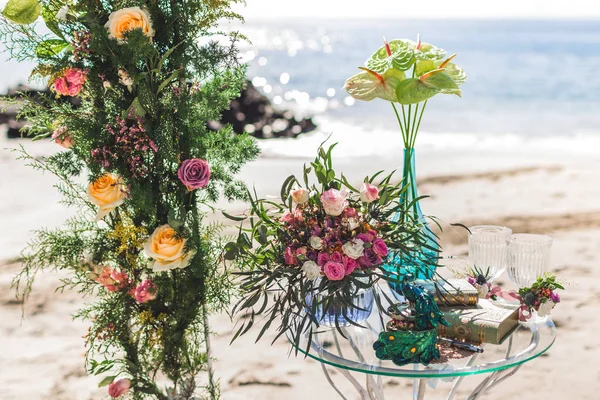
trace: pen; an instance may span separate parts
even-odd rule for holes
[[[447,343],[454,347],[471,351],[474,352],[481,353],[485,350],[481,347],[480,347],[466,343],[449,339],[440,337],[437,339]]]

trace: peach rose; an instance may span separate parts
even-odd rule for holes
[[[145,253],[156,261],[151,266],[153,271],[157,272],[187,267],[194,253],[185,251],[186,240],[178,236],[175,230],[167,224],[156,228],[144,245]]]
[[[108,214],[118,206],[122,204],[126,197],[125,184],[121,177],[108,173],[98,178],[95,182],[90,183],[87,191],[90,201],[99,207],[96,219],[98,221]]]
[[[124,40],[125,33],[135,29],[141,29],[147,37],[152,38],[155,33],[147,10],[142,9],[139,7],[132,7],[121,9],[110,14],[108,21],[105,25],[109,33],[109,37],[118,40]]]

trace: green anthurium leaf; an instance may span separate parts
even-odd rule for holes
[[[431,44],[427,43],[421,43],[420,49],[415,52],[416,58],[420,60],[427,60],[438,61],[442,60],[446,57],[446,53],[444,50],[437,47]]]
[[[457,85],[461,85],[465,82],[467,78],[466,74],[463,69],[452,63],[448,63],[445,67],[445,74],[446,74],[453,79],[453,80]]]
[[[433,60],[425,59],[423,60],[417,60],[416,65],[416,76],[419,77],[425,73],[435,69],[437,68]]]
[[[381,74],[391,68],[401,71],[407,71],[413,65],[415,61],[416,43],[412,41],[404,39],[395,39],[378,49],[370,58],[366,60],[365,64],[367,68]]]
[[[396,90],[397,100],[400,104],[405,104],[405,105],[418,103],[426,100],[441,92],[440,90],[427,85],[417,78],[410,78],[400,82]]]
[[[58,24],[56,17],[56,13],[59,12],[57,8],[50,5],[47,6],[43,6],[41,13],[45,23],[49,30],[55,34],[60,38],[64,39],[64,35],[61,30]]]
[[[42,7],[38,0],[9,0],[6,5],[2,13],[8,20],[18,24],[25,25],[33,23],[40,15]]]
[[[439,90],[440,93],[449,94],[455,94],[461,97],[461,92],[454,80],[444,72],[440,72],[427,78],[422,81],[426,86]]]
[[[346,91],[354,98],[360,100],[369,101],[378,98],[390,101],[396,101],[396,86],[406,78],[404,72],[391,68],[381,75],[375,71],[367,70],[357,74],[347,80],[345,84]]]
[[[46,59],[51,58],[57,55],[67,47],[69,43],[62,39],[51,39],[40,42],[36,47],[35,52],[38,57]]]

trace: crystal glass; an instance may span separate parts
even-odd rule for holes
[[[545,235],[527,234],[514,234],[508,236],[506,240],[507,246],[507,271],[510,278],[519,288],[529,286],[535,282],[537,278],[543,275],[547,268],[550,257],[552,243],[553,241],[551,237]]]
[[[329,295],[325,293],[314,294],[310,293],[306,296],[306,311],[310,312],[313,302],[317,302],[315,313],[315,317],[321,326],[327,327],[342,326],[350,326],[351,322],[359,324],[365,321],[371,314],[374,303],[374,297],[373,288],[353,288],[357,290],[349,300],[351,305],[347,304],[338,298],[332,299],[328,299]],[[318,279],[314,285],[318,288]]]
[[[512,229],[503,226],[479,225],[470,227],[469,244],[469,259],[473,262],[475,269],[485,276],[488,282],[492,282],[500,276],[506,268],[506,257],[507,237],[512,233]]]

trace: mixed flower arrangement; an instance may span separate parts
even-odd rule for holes
[[[558,282],[556,275],[546,274],[539,278],[529,287],[520,288],[518,292],[512,291],[508,293],[509,297],[519,300],[520,304],[519,313],[519,321],[526,321],[531,319],[534,309],[541,318],[550,315],[551,311],[561,300],[559,294],[555,292],[558,289],[564,290],[564,287]]]
[[[240,273],[243,297],[234,310],[246,315],[235,337],[245,332],[252,326],[257,315],[267,314],[268,321],[259,335],[259,339],[275,319],[280,319],[277,337],[286,333],[298,338],[303,331],[312,334],[313,329],[321,323],[321,309],[330,309],[329,304],[340,304],[344,306],[336,310],[350,323],[357,324],[352,319],[352,310],[359,307],[353,299],[360,290],[375,288],[378,280],[383,279],[395,281],[395,277],[387,275],[382,267],[390,251],[403,254],[412,251],[407,244],[423,240],[418,221],[404,219],[400,222],[391,217],[403,209],[399,201],[403,188],[401,183],[391,183],[393,173],[380,178],[382,171],[364,180],[359,189],[352,186],[343,175],[337,175],[333,169],[331,156],[334,145],[326,149],[321,147],[315,161],[304,167],[303,179],[291,176],[283,183],[280,202],[252,197],[250,216],[230,217],[243,222],[238,240],[227,245],[229,258],[247,270]],[[375,300],[381,305],[379,293],[375,290]],[[316,182],[311,182],[311,172]]]
[[[234,0],[213,1],[195,0],[178,1],[8,0],[0,18],[0,42],[13,59],[36,63],[30,78],[50,87],[51,95],[2,100],[9,105],[19,105],[20,117],[27,120],[26,133],[36,140],[50,138],[63,150],[45,158],[33,158],[22,148],[15,151],[33,167],[56,175],[65,203],[79,210],[62,228],[39,230],[24,253],[24,269],[14,281],[18,296],[27,298],[36,272],[50,267],[72,272],[63,285],[95,298],[75,315],[91,323],[87,341],[86,367],[91,374],[104,376],[100,383],[112,397],[171,399],[218,398],[218,384],[213,378],[210,349],[208,312],[226,307],[234,289],[227,272],[220,267],[223,247],[218,234],[220,227],[202,222],[222,193],[229,199],[246,199],[245,186],[234,177],[244,163],[257,157],[257,145],[246,135],[235,135],[230,126],[214,132],[208,130],[208,121],[216,120],[243,87],[245,67],[238,63],[236,43],[239,34],[217,33],[231,40],[230,45],[207,39],[216,34],[216,21],[241,18],[229,9]],[[208,383],[202,384],[196,379],[208,370]]]

